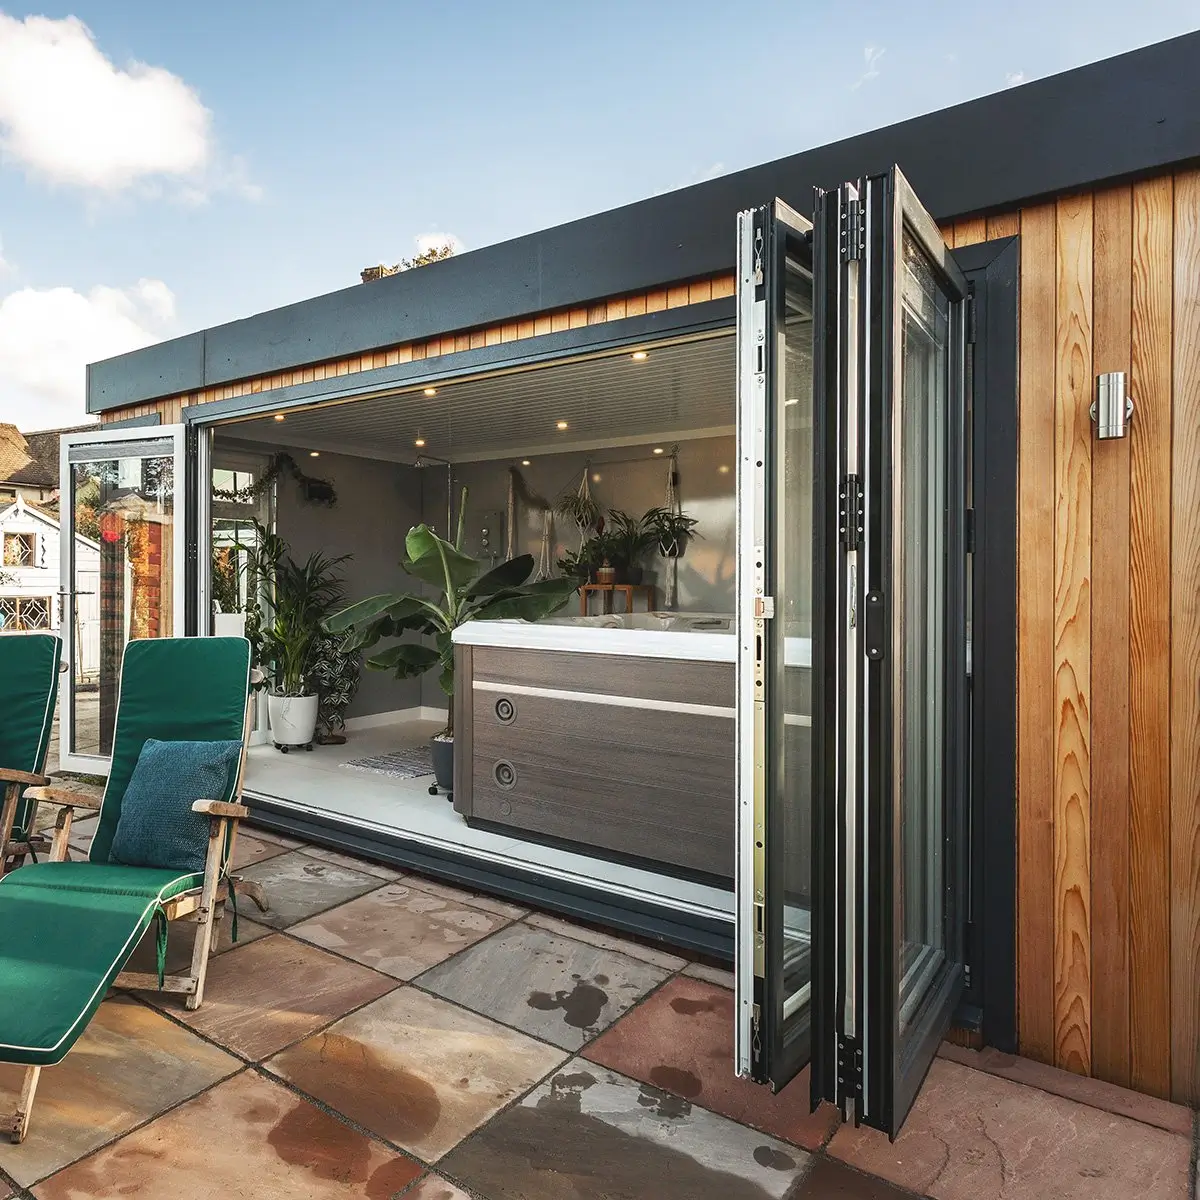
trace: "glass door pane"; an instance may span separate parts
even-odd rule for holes
[[[738,1072],[779,1088],[808,1062],[811,1035],[812,955],[812,831],[813,494],[812,281],[809,223],[781,202],[739,216],[739,317],[738,840]]]
[[[182,635],[184,617],[182,492],[183,470],[183,427],[168,427],[147,438],[147,431],[110,431],[64,436],[61,447],[64,516],[61,593],[68,676],[60,701],[62,767],[103,772],[112,744],[124,647],[131,639]]]
[[[868,270],[873,283],[863,298],[866,360],[863,393],[865,420],[863,497],[866,518],[866,593],[869,621],[863,746],[864,896],[868,918],[862,934],[865,983],[861,1021],[864,1068],[861,1119],[894,1135],[906,1116],[949,1024],[962,989],[963,878],[965,862],[967,702],[966,685],[966,520],[965,431],[967,286],[939,232],[898,170],[864,181],[863,215]]]

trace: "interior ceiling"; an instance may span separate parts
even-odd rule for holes
[[[645,361],[633,361],[630,351],[437,387],[437,395],[428,398],[421,390],[287,412],[284,422],[270,415],[221,427],[234,438],[411,463],[420,453],[458,462],[567,451],[598,446],[732,433],[735,419],[735,338],[729,334],[695,341],[648,347]],[[422,450],[413,445],[418,436],[426,441]]]

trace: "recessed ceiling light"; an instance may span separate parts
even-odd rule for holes
[[[653,452],[656,455],[660,455],[664,453],[664,449],[661,447],[654,447]]]
[[[531,460],[527,459],[523,459],[521,463],[522,466],[527,466],[531,465]]]
[[[648,357],[648,352],[641,350],[631,353],[631,359],[634,361],[645,361]]]
[[[309,452],[309,456],[314,458],[320,456],[320,452],[315,450]]]
[[[561,431],[568,429],[568,422],[564,420],[561,420],[556,423],[556,428]]]
[[[285,420],[284,414],[280,413],[276,413],[274,416],[274,421],[281,422]]]
[[[414,441],[414,445],[419,448],[425,446],[426,440],[422,437],[417,437]]]
[[[429,396],[435,396],[437,393],[437,389],[434,387],[426,387],[424,390],[424,395]]]

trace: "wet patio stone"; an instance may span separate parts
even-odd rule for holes
[[[868,1128],[841,1127],[830,1143],[829,1152],[864,1171],[939,1200],[1177,1200],[1187,1197],[1191,1139],[1146,1125],[941,1059],[936,1061],[896,1143]]]
[[[401,883],[393,883],[334,909],[291,927],[291,935],[335,952],[398,979],[409,980],[499,929],[508,919]]]
[[[473,1200],[468,1194],[446,1180],[434,1174],[427,1175],[403,1195],[403,1200]]]
[[[215,957],[210,964],[203,1006],[193,1013],[185,1010],[180,998],[148,994],[152,1002],[161,1007],[171,1006],[172,1015],[233,1052],[255,1061],[264,1058],[396,987],[395,980],[286,937],[275,935]]]
[[[39,1185],[33,1194],[40,1200],[105,1200],[120,1196],[135,1196],[143,1200],[389,1200],[421,1173],[421,1165],[388,1149],[277,1084],[246,1071]]]
[[[43,1069],[26,1141],[18,1147],[0,1139],[0,1168],[26,1187],[169,1107],[193,1095],[242,1067],[237,1059],[208,1044],[148,1007],[122,996],[105,1002],[73,1049],[60,1064]],[[0,1108],[13,1111],[25,1068],[0,1063]]]
[[[915,1200],[915,1194],[897,1187],[885,1181],[865,1174],[837,1160],[819,1156],[813,1160],[812,1166],[802,1182],[788,1195],[787,1200]]]
[[[832,1106],[824,1105],[815,1114],[810,1111],[809,1080],[807,1069],[778,1094],[734,1074],[734,994],[707,982],[680,975],[668,982],[653,996],[615,1024],[583,1052],[587,1058],[718,1113],[812,1150],[822,1146],[838,1124],[838,1113]]]
[[[405,987],[375,1002],[270,1060],[266,1068],[374,1133],[428,1161],[435,1161],[500,1109],[536,1083],[565,1059],[563,1052],[427,994]]]
[[[511,1107],[443,1159],[440,1168],[490,1200],[663,1200],[781,1200],[803,1175],[811,1159],[806,1153],[708,1112],[674,1096],[576,1058],[515,1106]]]
[[[464,1006],[570,1050],[579,1049],[668,976],[667,971],[631,957],[519,924],[501,931],[419,977],[420,986]]]
[[[241,871],[243,877],[262,883],[270,909],[265,913],[258,913],[254,919],[278,929],[284,929],[300,921],[381,886],[382,880],[365,872],[318,860],[301,851],[291,851]]]

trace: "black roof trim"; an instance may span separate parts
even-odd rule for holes
[[[1152,174],[1200,159],[1200,33],[1193,33],[845,140],[400,274],[303,301],[93,364],[88,368],[87,408],[94,413],[355,353],[731,270],[734,258],[734,213],[779,196],[803,212],[810,211],[813,186],[827,187],[898,164],[939,220],[993,211],[1097,184]]]

